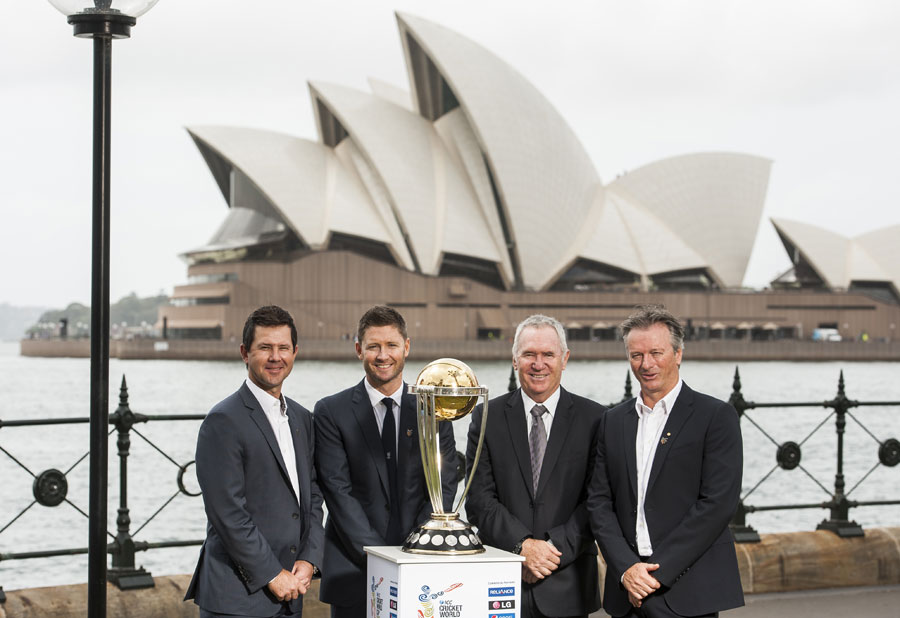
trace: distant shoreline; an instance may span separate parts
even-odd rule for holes
[[[900,342],[859,342],[855,341],[827,342],[789,340],[771,341],[705,340],[685,342],[685,348],[691,360],[740,361],[900,361]],[[150,360],[234,360],[238,354],[239,342],[134,339],[110,341],[110,354],[112,358]],[[440,357],[454,357],[469,360],[509,360],[511,342],[502,340],[484,340],[470,341],[448,340],[441,341],[413,339],[410,354],[410,360],[430,360]],[[90,357],[90,343],[88,339],[68,340],[38,339],[24,339],[19,342],[21,355],[28,357]],[[310,360],[356,360],[353,343],[347,340],[305,340],[300,339],[300,358]],[[573,360],[624,360],[622,344],[617,341],[569,341]]]

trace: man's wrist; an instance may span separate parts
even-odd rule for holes
[[[520,540],[513,548],[512,553],[520,555],[523,549],[524,542],[534,537],[530,536],[532,535],[527,535]]]

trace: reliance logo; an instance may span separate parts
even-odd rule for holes
[[[488,587],[488,597],[514,596],[515,592],[515,588],[512,586],[507,586],[503,587]]]

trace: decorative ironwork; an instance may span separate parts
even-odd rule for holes
[[[56,469],[48,469],[36,476],[33,483],[33,494],[36,501],[43,506],[50,507],[54,507],[60,504],[65,500],[68,490],[68,483],[65,474]]]
[[[136,425],[153,421],[173,421],[202,420],[206,415],[146,415],[134,413],[129,407],[127,383],[123,375],[120,389],[119,406],[109,417],[109,422],[116,432],[119,462],[120,501],[116,521],[116,534],[105,531],[111,541],[107,545],[107,553],[112,556],[112,567],[107,570],[107,579],[122,589],[144,588],[154,586],[151,574],[141,567],[135,567],[135,553],[151,549],[181,547],[201,544],[203,539],[156,542],[137,541],[133,538],[180,494],[190,497],[201,496],[200,491],[193,492],[186,488],[184,476],[193,462],[179,463],[137,429]],[[128,502],[128,458],[131,453],[131,434],[136,435],[177,468],[177,490],[166,500],[133,532],[131,514]],[[51,508],[66,503],[88,520],[88,514],[68,497],[68,476],[89,454],[83,454],[66,470],[49,469],[36,474],[10,451],[0,445],[0,451],[33,478],[33,500],[5,524],[0,525],[0,535],[36,504]],[[89,554],[89,547],[0,554],[0,561]],[[42,419],[0,421],[0,428],[90,423],[90,418],[52,418]],[[4,597],[0,593],[0,603]]]
[[[881,443],[878,451],[878,455],[880,463],[888,467],[893,467],[900,463],[900,441],[894,438],[890,438]]]
[[[863,402],[849,399],[846,395],[843,371],[839,376],[837,394],[833,399],[819,402],[771,402],[763,403],[744,400],[739,370],[735,368],[732,393],[728,401],[735,407],[742,422],[753,426],[776,447],[776,465],[759,479],[757,483],[741,497],[730,526],[737,542],[756,542],[760,540],[757,531],[746,524],[746,516],[756,512],[797,509],[823,508],[829,510],[829,516],[816,527],[820,530],[829,530],[842,537],[864,536],[864,531],[858,523],[849,519],[849,509],[861,506],[879,506],[900,504],[900,500],[858,501],[847,498],[879,466],[893,467],[900,463],[900,443],[895,439],[880,440],[849,410],[865,406],[900,406],[900,401],[871,401]],[[830,499],[818,503],[756,506],[746,504],[746,499],[778,469],[789,471],[798,469],[813,481]],[[754,418],[747,414],[747,410],[770,408],[797,408],[802,407],[823,407],[832,411],[799,442],[789,441],[778,443]],[[835,420],[836,444],[836,471],[832,490],[828,488],[811,474],[801,463],[802,445],[822,428],[833,416]],[[844,473],[844,438],[848,418],[852,420],[879,445],[877,462],[847,491]]]
[[[789,441],[780,445],[777,450],[776,457],[777,462],[780,467],[785,470],[792,470],[799,466],[801,459],[801,447],[795,442]]]

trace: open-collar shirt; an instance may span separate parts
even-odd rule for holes
[[[653,551],[645,512],[645,501],[649,478],[656,452],[662,438],[662,434],[670,413],[681,390],[683,382],[680,377],[675,387],[654,405],[652,409],[644,404],[640,395],[635,399],[635,408],[639,419],[635,444],[636,450],[636,465],[638,494],[637,503],[636,541],[639,556],[650,557]]]
[[[283,394],[277,399],[247,378],[245,382],[259,403],[261,408],[273,431],[284,461],[295,497],[299,500],[299,484],[296,458],[287,411],[286,401]]]

